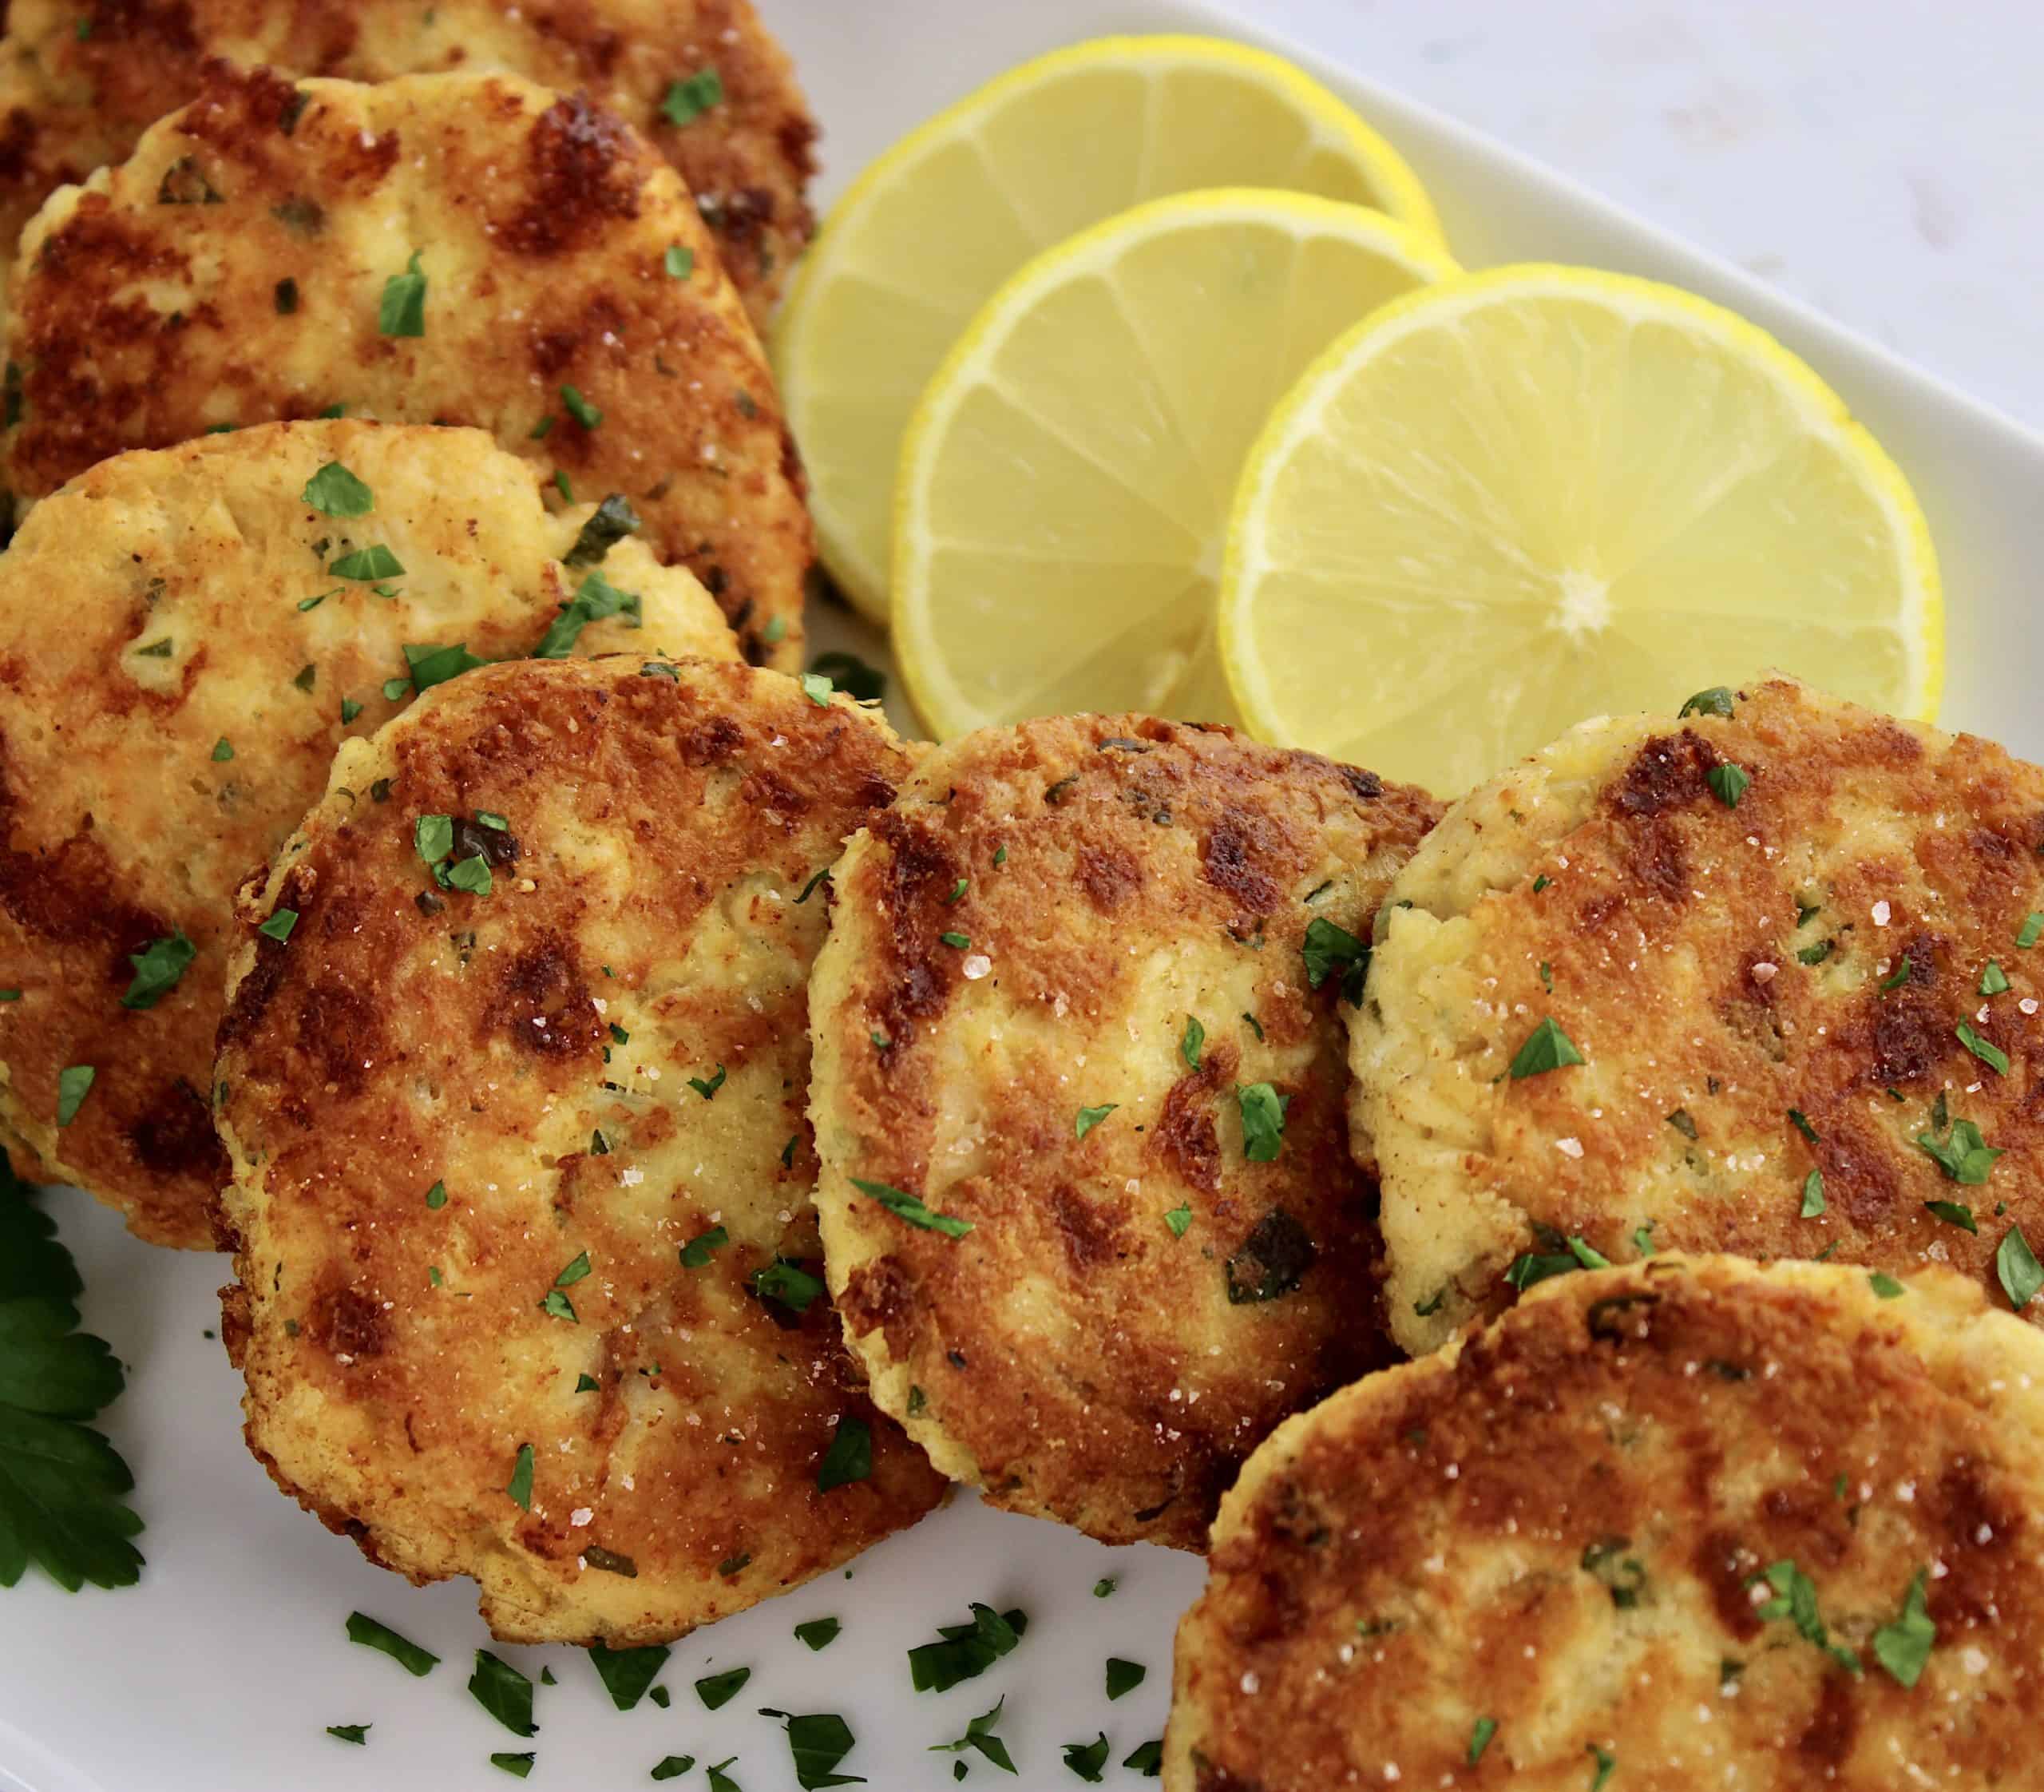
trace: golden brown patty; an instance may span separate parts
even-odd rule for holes
[[[0,58],[0,234],[10,246],[51,190],[128,157],[145,128],[200,93],[209,56],[309,75],[380,82],[410,73],[450,71],[519,74],[562,92],[580,92],[627,120],[679,170],[757,322],[764,322],[786,268],[806,240],[813,221],[805,199],[815,131],[786,54],[764,29],[750,0],[13,0]]]
[[[644,541],[664,560],[685,561],[724,608],[749,658],[794,661],[810,537],[795,462],[760,347],[678,178],[645,142],[612,116],[509,77],[419,76],[375,87],[218,70],[198,101],[145,132],[129,161],[55,195],[26,232],[11,287],[8,352],[20,383],[10,391],[3,465],[18,500],[33,501],[118,449],[169,445],[220,426],[320,414],[332,406],[394,422],[473,423],[581,499],[622,491],[645,518]]]
[[[1196,1550],[1240,1461],[1280,1418],[1388,1358],[1378,1311],[1375,1184],[1347,1153],[1341,1001],[1347,971],[1388,882],[1438,813],[1426,795],[1315,757],[1140,716],[1095,715],[972,734],[923,759],[894,809],[869,825],[834,874],[833,926],[814,981],[815,1125],[825,1172],[818,1191],[832,1286],[879,1400],[953,1477],[982,1485],[993,1504],[1060,1519],[1113,1542],[1147,1538]],[[961,1237],[912,1224],[859,1184],[886,1184],[972,1227]]]
[[[2044,1672],[2044,1342],[1953,1274],[1930,1270],[1905,1287],[1857,1269],[1678,1259],[1552,1280],[1496,1324],[1425,1360],[1369,1379],[1285,1425],[1250,1461],[1216,1524],[1208,1590],[1181,1624],[1163,1777],[1167,1792],[1324,1792],[1333,1787],[1513,1786],[1555,1791],[1891,1792],[1901,1786],[2037,1787],[2034,1714]]]
[[[239,1239],[226,1335],[248,1381],[248,1437],[281,1485],[378,1561],[418,1580],[473,1575],[492,1630],[512,1640],[639,1643],[674,1636],[813,1577],[932,1508],[945,1483],[865,1398],[822,1287],[807,1127],[806,978],[825,925],[821,900],[798,898],[847,834],[889,800],[908,766],[894,737],[848,704],[819,704],[777,673],[634,657],[489,668],[447,686],[339,759],[325,799],[245,901],[219,1067],[221,1132],[234,1164],[225,1215]],[[295,913],[283,940],[260,929]]]
[[[1570,1235],[1614,1261],[1656,1247],[1857,1262],[1897,1272],[1943,1262],[1995,1285],[1998,1255],[2044,1247],[2044,1025],[2040,1025],[2044,886],[2044,773],[1987,742],[1896,722],[1779,680],[1722,695],[1684,718],[1631,716],[1589,723],[1458,803],[1398,880],[1380,916],[1367,1001],[1353,1018],[1357,1150],[1381,1165],[1392,1321],[1408,1349],[1430,1349],[1472,1314],[1497,1311],[1539,1259],[1571,1262]]]
[[[0,1131],[28,1144],[47,1179],[76,1182],[125,1211],[134,1231],[152,1241],[197,1248],[213,1243],[207,1209],[227,1171],[205,1104],[237,882],[275,850],[323,790],[337,743],[375,728],[411,700],[408,649],[458,648],[489,659],[563,646],[574,620],[608,590],[636,596],[644,627],[624,609],[581,628],[572,649],[736,656],[729,632],[699,585],[628,538],[594,562],[567,568],[590,506],[555,517],[545,512],[521,466],[478,433],[339,421],[275,426],[107,461],[38,507],[0,560]],[[89,1084],[67,1121],[65,1092],[89,1072]],[[450,654],[419,668],[428,679],[462,662]]]

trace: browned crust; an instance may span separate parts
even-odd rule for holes
[[[1500,1082],[1493,1145],[1463,1159],[1474,1200],[1501,1198],[1523,1218],[1526,1248],[1539,1232],[1580,1235],[1614,1260],[1635,1256],[1634,1229],[1650,1221],[1656,1247],[1863,1263],[1896,1272],[1947,1263],[1996,1290],[1995,1253],[2016,1223],[2044,1250],[2044,946],[2018,946],[2026,916],[2044,910],[2044,771],[1984,739],[1899,723],[1783,680],[1740,692],[1733,718],[1694,715],[1626,747],[1591,813],[1477,904],[1480,977],[1492,1013],[1519,1017],[1503,1058],[1539,1015],[1551,1014],[1589,1061],[1587,1066]],[[1955,1182],[1919,1145],[1940,1112],[1974,1123],[2000,1156],[1982,1183]],[[1727,761],[1751,778],[1735,809],[1713,792],[1709,775]],[[1989,1068],[1958,1037],[1963,1024],[2010,1061],[2006,1074]],[[1929,1211],[1931,1202],[1967,1206],[1978,1230],[1970,1232]],[[1805,1181],[1821,1172],[1824,1211],[1803,1217]],[[2010,987],[1989,996],[1979,986],[1992,961]],[[1483,1298],[1495,1312],[1511,1291],[1491,1283]],[[1580,1156],[1556,1152],[1563,1137],[1579,1140]]]
[[[786,54],[763,26],[751,0],[441,0],[430,9],[400,0],[17,0],[6,15],[9,34],[0,57],[16,74],[0,125],[0,231],[10,243],[52,190],[128,157],[145,128],[200,94],[207,57],[219,54],[303,74],[374,82],[431,72],[512,73],[564,93],[580,92],[627,121],[671,162],[690,189],[755,323],[763,324],[814,223],[806,198],[816,132]],[[710,69],[717,72],[724,97],[683,127],[671,124],[660,109],[671,84]]]
[[[849,706],[820,707],[778,675],[699,663],[663,669],[615,658],[497,667],[465,676],[387,728],[336,777],[388,779],[380,804],[333,793],[243,910],[243,952],[220,1037],[221,1125],[236,1159],[226,1218],[238,1242],[228,1337],[248,1374],[250,1443],[283,1485],[378,1560],[421,1580],[474,1575],[493,1629],[509,1639],[633,1643],[673,1637],[818,1574],[931,1509],[944,1486],[917,1451],[866,1402],[826,1301],[798,1317],[752,1291],[750,1278],[779,1256],[819,1271],[806,1131],[806,972],[822,918],[792,897],[908,769],[892,735]],[[482,812],[512,823],[490,894],[438,894],[414,846],[418,816]],[[838,1425],[872,1426],[871,1477],[823,1492],[816,1478]],[[587,1253],[590,1273],[567,1284],[573,1322],[540,1306],[564,1267]],[[699,1268],[679,1264],[679,1247],[720,1223],[730,1240]],[[530,1510],[505,1494],[522,1442],[536,1451]],[[285,944],[253,930],[279,905],[299,915]],[[592,1544],[636,1564],[630,1579],[590,1566]]]
[[[624,493],[645,520],[644,539],[664,560],[686,563],[719,603],[754,662],[797,664],[810,537],[799,470],[763,354],[684,188],[650,145],[612,114],[507,77],[419,77],[375,88],[322,81],[297,88],[264,69],[240,73],[214,62],[192,104],[145,133],[130,159],[50,208],[27,237],[10,295],[9,358],[21,370],[21,418],[5,438],[5,466],[17,498],[32,502],[113,451],[182,442],[216,426],[317,415],[333,403],[390,422],[474,424],[533,465],[536,483],[564,478],[578,498]],[[423,336],[381,335],[378,301],[416,249],[429,280]],[[676,246],[695,257],[686,278],[671,276],[664,259]],[[585,424],[564,388],[601,414]]]
[[[1820,1784],[1857,1792],[1893,1787],[1900,1762],[1925,1784],[2029,1785],[2044,1600],[2036,1514],[2044,1489],[2032,1387],[2044,1350],[1955,1279],[1932,1271],[1895,1300],[1880,1299],[1861,1271],[1765,1270],[1729,1259],[1663,1260],[1553,1283],[1460,1347],[1368,1382],[1286,1428],[1250,1464],[1217,1527],[1207,1592],[1182,1623],[1165,1783],[1174,1792],[1313,1792],[1349,1784],[1589,1786],[1600,1747],[1618,1762],[1611,1783],[1670,1792],[1718,1781],[1769,1792]],[[1762,1620],[1753,1578],[1787,1560],[1811,1579],[1832,1640],[1856,1652],[1857,1677],[1784,1620]],[[1919,1569],[1937,1635],[1921,1681],[1909,1691],[1880,1666],[1872,1632],[1895,1618]],[[1478,1770],[1466,1758],[1479,1719],[1496,1725]]]
[[[1107,1540],[1201,1547],[1217,1501],[1247,1451],[1283,1416],[1390,1358],[1376,1318],[1376,1185],[1348,1157],[1338,976],[1309,991],[1300,945],[1316,915],[1364,937],[1384,885],[1438,813],[1424,793],[1212,730],[1127,716],[1093,716],[987,731],[937,750],[841,866],[833,891],[833,938],[818,977],[818,1132],[826,1156],[826,1245],[851,1338],[889,1366],[878,1396],[899,1413],[919,1389],[922,1425],[942,1439],[937,1460],[966,1457],[992,1504],[1063,1519]],[[1227,1264],[1254,1236],[1271,1242],[1274,1213],[1288,1215],[1316,1253],[1297,1290],[1261,1304],[1230,1304]],[[1129,1039],[1160,963],[1207,990],[1200,1068],[1180,1059],[1181,1013]],[[1291,1099],[1281,1157],[1268,1165],[1244,1161],[1236,1084],[1269,1079]],[[850,1177],[890,1183],[974,1225],[957,1241],[903,1225],[850,1188]],[[1115,1100],[1119,1110],[1077,1140],[1076,1109]],[[1163,1217],[1182,1204],[1193,1217],[1179,1239]],[[1221,1005],[1218,992],[1239,977],[1252,996]]]

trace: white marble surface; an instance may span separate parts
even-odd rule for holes
[[[2044,6],[2025,0],[1252,0],[1242,11],[1499,138],[1790,291],[2034,428],[2044,429]]]

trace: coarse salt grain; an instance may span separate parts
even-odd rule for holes
[[[1556,1148],[1566,1156],[1575,1160],[1581,1160],[1584,1155],[1583,1147],[1578,1138],[1571,1136],[1556,1140]]]
[[[1773,979],[1778,973],[1779,966],[1772,961],[1757,961],[1752,967],[1751,974],[1756,982],[1764,984]]]
[[[1891,913],[1891,905],[1888,900],[1883,899],[1875,903],[1871,910],[1872,918],[1877,926],[1886,927],[1889,923]]]
[[[976,981],[985,977],[991,970],[991,960],[986,954],[972,953],[965,959],[961,968],[964,976],[969,980]]]

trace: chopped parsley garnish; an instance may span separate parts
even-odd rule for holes
[[[122,1392],[125,1372],[104,1341],[77,1330],[82,1279],[30,1186],[15,1176],[3,1152],[0,1154],[0,1587],[14,1587],[33,1562],[69,1592],[89,1583],[106,1589],[135,1584],[144,1564],[131,1539],[143,1528],[141,1519],[123,1502],[133,1478],[110,1442],[85,1423]]]
[[[1686,1138],[1693,1142],[1698,1139],[1699,1134],[1696,1122],[1686,1109],[1678,1108],[1666,1116],[1666,1123]]]
[[[964,934],[955,930],[942,932],[939,937],[941,942],[948,947],[956,950],[962,950],[969,949],[971,944],[970,937]]]
[[[309,662],[302,667],[292,680],[295,688],[303,692],[309,693],[314,689],[316,682],[317,669],[315,664]]]
[[[664,1782],[679,1778],[691,1770],[695,1765],[695,1758],[691,1755],[671,1755],[662,1758],[650,1771],[649,1778],[655,1782]]]
[[[73,1121],[96,1080],[96,1067],[89,1065],[72,1065],[60,1069],[57,1078],[57,1124],[60,1127],[69,1125]]]
[[[1586,1745],[1586,1750],[1593,1755],[1594,1764],[1594,1775],[1588,1792],[1601,1792],[1614,1773],[1617,1764],[1616,1756],[1596,1743]]]
[[[831,868],[826,866],[813,874],[804,885],[795,900],[798,906],[806,902],[820,884],[830,879]]]
[[[367,582],[401,577],[406,570],[388,545],[378,543],[345,553],[328,565],[327,570],[331,575],[361,582]]]
[[[1286,1111],[1293,1097],[1279,1095],[1270,1083],[1262,1082],[1238,1088],[1237,1095],[1243,1130],[1244,1156],[1248,1161],[1259,1163],[1274,1162],[1280,1155]]]
[[[214,763],[228,763],[235,758],[235,750],[228,737],[223,735],[217,739],[212,749],[211,757]]]
[[[420,267],[421,252],[415,252],[410,256],[406,272],[387,277],[380,299],[378,315],[379,333],[390,337],[422,337],[425,333],[424,314],[428,280]]]
[[[969,1750],[976,1751],[1000,1770],[1012,1774],[1018,1773],[1004,1741],[992,1733],[994,1727],[1000,1720],[1004,1703],[1004,1696],[991,1709],[969,1720],[965,1734],[952,1742],[930,1746],[929,1751],[958,1754]]]
[[[358,1745],[366,1745],[366,1733],[374,1725],[366,1723],[331,1725],[326,1727],[326,1734],[345,1742]]]
[[[601,424],[604,414],[603,410],[587,399],[576,387],[564,383],[559,389],[564,406],[577,423],[586,430],[593,430]]]
[[[516,1457],[512,1476],[505,1490],[508,1497],[522,1509],[529,1511],[534,1478],[535,1453],[533,1445],[529,1442],[521,1445]]]
[[[430,1210],[437,1211],[446,1205],[448,1198],[444,1180],[438,1180],[428,1189],[424,1203]]]
[[[1243,1011],[1240,1017],[1250,1029],[1258,1043],[1263,1042],[1265,1037],[1265,1029],[1254,1015],[1248,1011]]]
[[[527,1738],[535,1734],[537,1727],[533,1720],[533,1683],[522,1673],[488,1651],[478,1649],[468,1690],[485,1711],[515,1735]]]
[[[1876,1271],[1869,1275],[1869,1284],[1875,1294],[1882,1299],[1899,1298],[1906,1291],[1903,1283],[1884,1272]]]
[[[1817,1611],[1817,1589],[1809,1576],[1791,1561],[1778,1561],[1749,1581],[1749,1587],[1765,1580],[1774,1591],[1774,1598],[1753,1609],[1753,1616],[1767,1625],[1779,1619],[1789,1619],[1804,1640],[1814,1643],[1849,1674],[1860,1672],[1860,1658],[1841,1645],[1836,1645]]]
[[[677,126],[685,126],[724,99],[724,89],[719,73],[713,68],[706,68],[692,75],[671,81],[661,102],[660,111],[667,121]]]
[[[1828,938],[1799,950],[1796,954],[1799,961],[1806,965],[1814,966],[1820,964],[1830,957],[1834,949],[1834,942]]]
[[[1182,1205],[1167,1211],[1163,1217],[1167,1225],[1175,1237],[1182,1237],[1189,1228],[1192,1222],[1193,1215],[1189,1206]]]
[[[1092,1596],[1097,1599],[1104,1599],[1111,1596],[1117,1589],[1118,1581],[1115,1577],[1108,1576],[1097,1580],[1092,1590]]]
[[[1800,1217],[1810,1218],[1823,1215],[1827,1210],[1822,1172],[1814,1168],[1808,1172],[1804,1184]]]
[[[842,1627],[840,1620],[833,1616],[800,1623],[794,1627],[793,1635],[812,1651],[819,1651],[828,1647],[839,1635]]]
[[[1903,986],[1910,981],[1912,972],[1911,960],[1906,952],[1902,956],[1891,975],[1880,982],[1878,988],[1884,993],[1890,993]]]
[[[257,931],[265,937],[280,943],[289,940],[299,918],[299,911],[287,908],[279,908],[257,927]]]
[[[961,877],[957,880],[952,890],[943,899],[947,906],[953,905],[963,899],[969,888],[969,879]]]
[[[136,649],[138,656],[168,658],[173,653],[174,644],[172,637],[166,636]]]
[[[669,1658],[671,1651],[666,1646],[655,1645],[616,1650],[600,1645],[592,1647],[587,1651],[616,1710],[631,1711],[647,1693]]]
[[[176,985],[196,956],[196,947],[179,929],[170,936],[153,941],[141,953],[129,955],[129,961],[135,975],[119,1002],[124,1009],[137,1011],[152,1009],[162,997]]]
[[[1678,719],[1685,719],[1693,715],[1706,715],[1729,719],[1734,713],[1733,692],[1729,688],[1721,686],[1707,688],[1695,693],[1684,703],[1678,712]]]
[[[553,475],[553,484],[564,502],[571,505],[576,502],[568,474],[565,470],[557,468]]]
[[[353,1612],[346,1620],[346,1632],[350,1641],[388,1655],[414,1677],[424,1677],[438,1664],[441,1658],[409,1640],[378,1621],[358,1612]]]
[[[774,1301],[799,1315],[824,1292],[824,1283],[789,1259],[778,1258],[753,1273],[750,1285],[756,1294]]]
[[[1752,781],[1750,775],[1743,767],[1731,761],[1722,761],[1710,767],[1706,774],[1706,782],[1713,792],[1727,808],[1736,809]]]
[[[1955,1029],[1955,1036],[1966,1049],[1998,1075],[2006,1075],[2010,1067],[2010,1061],[2006,1053],[1981,1034],[1969,1022],[1960,1022]]]
[[[555,1287],[564,1288],[572,1286],[591,1274],[592,1267],[586,1250],[564,1267],[556,1279]]]
[[[688,1086],[706,1101],[712,1100],[727,1080],[727,1068],[721,1062],[715,1066],[714,1074],[708,1079],[691,1076],[687,1079]]]
[[[22,999],[23,991],[18,988],[0,989],[0,1003],[8,1003],[18,1002]]]
[[[613,545],[640,529],[643,522],[624,494],[612,494],[604,498],[591,516],[582,525],[572,546],[563,558],[563,565],[572,568],[592,567],[603,561]]]
[[[679,1254],[679,1263],[683,1268],[695,1269],[705,1267],[711,1262],[713,1254],[729,1243],[729,1234],[725,1226],[719,1224],[699,1235],[682,1247]]]
[[[1430,1317],[1440,1311],[1444,1303],[1448,1290],[1444,1284],[1424,1301],[1414,1302],[1412,1310],[1416,1315],[1420,1317]]]
[[[1800,1110],[1792,1108],[1786,1111],[1788,1120],[1808,1142],[1814,1144],[1820,1142],[1819,1136],[1806,1116]]]
[[[1077,1112],[1075,1122],[1075,1139],[1082,1140],[1095,1127],[1119,1107],[1119,1104],[1108,1103],[1097,1106],[1080,1108]]]
[[[1180,1056],[1190,1070],[1197,1072],[1201,1068],[1201,1054],[1206,1037],[1204,1027],[1196,1017],[1188,1015],[1179,1045]]]
[[[1479,1763],[1498,1728],[1498,1720],[1489,1717],[1482,1717],[1475,1721],[1466,1753],[1467,1763],[1473,1766]]]
[[[1947,1137],[1940,1141],[1933,1131],[1918,1135],[1914,1142],[1937,1164],[1949,1179],[1971,1186],[1986,1183],[1994,1161],[2003,1152],[1987,1146],[1975,1122],[1963,1118],[1953,1121]]]
[[[887,683],[886,674],[850,652],[832,651],[818,654],[812,663],[811,671],[827,676],[837,689],[843,691],[860,702],[877,701],[884,697]]]
[[[2018,1223],[2012,1226],[1996,1250],[1995,1262],[1998,1277],[2014,1310],[2022,1310],[2044,1286],[2044,1266],[2040,1266]]]
[[[827,676],[814,672],[802,675],[800,681],[802,688],[810,701],[820,707],[829,707],[834,685]]]
[[[862,1418],[850,1414],[842,1417],[817,1475],[818,1490],[823,1492],[869,1479],[872,1469],[872,1437],[869,1425]]]
[[[1580,1236],[1571,1235],[1556,1241],[1566,1247],[1565,1250],[1552,1250],[1542,1253],[1526,1253],[1515,1259],[1506,1271],[1504,1279],[1512,1287],[1519,1290],[1555,1275],[1583,1269],[1610,1267],[1609,1260]]]
[[[576,646],[584,628],[591,622],[622,614],[636,626],[643,613],[640,597],[612,586],[600,571],[591,571],[572,599],[560,610],[533,652],[533,658],[560,659],[568,656]]]
[[[854,1186],[903,1220],[921,1229],[938,1231],[953,1239],[962,1237],[972,1230],[974,1223],[933,1211],[919,1198],[884,1183],[852,1178]]]
[[[806,1792],[814,1792],[814,1789],[866,1782],[862,1776],[839,1774],[835,1770],[855,1745],[855,1738],[845,1718],[836,1713],[794,1714],[763,1709],[761,1715],[779,1719],[784,1723],[798,1784]]]
[[[1018,1609],[1003,1613],[976,1601],[971,1606],[971,1623],[938,1627],[941,1640],[911,1648],[908,1653],[913,1690],[942,1692],[965,1680],[976,1677],[1016,1647],[1027,1627],[1026,1616]]]
[[[693,251],[687,246],[677,244],[670,246],[664,252],[664,261],[665,270],[670,276],[678,279],[686,279],[692,273],[695,260]]]
[[[2026,915],[2019,929],[2015,938],[2015,944],[2018,949],[2026,950],[2034,946],[2041,935],[2044,935],[2044,913],[2033,911]]]
[[[1577,1047],[1551,1017],[1543,1018],[1527,1037],[1515,1056],[1510,1067],[1510,1076],[1515,1080],[1586,1061]]]
[[[719,1763],[708,1765],[706,1769],[708,1782],[708,1792],[743,1792],[743,1789],[723,1770],[734,1764],[737,1758],[733,1756]]]
[[[1979,993],[1983,996],[1990,997],[2006,992],[2010,987],[2008,981],[1996,961],[1990,960],[1983,972],[1979,984]]]
[[[1122,1766],[1148,1778],[1159,1778],[1161,1774],[1163,1742],[1160,1738],[1142,1743],[1122,1761]]]
[[[1913,1689],[1919,1680],[1936,1639],[1936,1625],[1928,1614],[1926,1592],[1927,1571],[1919,1568],[1911,1580],[1897,1619],[1876,1630],[1872,1639],[1872,1651],[1880,1664],[1903,1687]]]
[[[1970,1234],[1977,1234],[1978,1226],[1972,1209],[1966,1204],[1947,1200],[1925,1202],[1925,1208],[1937,1218],[1959,1227]]]
[[[529,1777],[536,1762],[536,1754],[533,1751],[517,1752],[500,1751],[492,1753],[487,1757],[489,1764],[521,1780]]]
[[[344,697],[340,706],[340,720],[343,727],[351,724],[359,715],[363,706],[358,700]]]
[[[578,1394],[600,1391],[600,1384],[596,1379],[585,1373],[579,1374],[572,1392]]]
[[[1606,1588],[1615,1608],[1626,1610],[1637,1608],[1648,1577],[1645,1564],[1637,1557],[1623,1553],[1631,1547],[1631,1538],[1622,1536],[1606,1538],[1586,1546],[1579,1559],[1580,1567]]]
[[[1147,1678],[1147,1666],[1123,1659],[1110,1657],[1106,1662],[1104,1676],[1106,1696],[1111,1701],[1118,1699],[1141,1685]]]
[[[705,1709],[714,1711],[721,1708],[732,1699],[750,1679],[752,1671],[750,1667],[741,1667],[699,1679],[694,1682],[695,1691]]]
[[[1101,1783],[1109,1752],[1107,1740],[1103,1731],[1094,1742],[1087,1743],[1074,1742],[1064,1745],[1062,1751],[1065,1765],[1079,1778],[1088,1783]]]
[[[1359,1005],[1372,950],[1364,941],[1333,922],[1317,916],[1308,923],[1302,945],[1302,953],[1309,986],[1317,990],[1337,968],[1341,973],[1341,993],[1353,1006]]]
[[[357,517],[369,513],[373,508],[373,493],[367,485],[339,462],[328,462],[309,478],[301,493],[303,502],[324,515],[339,517]]]
[[[552,1317],[579,1325],[579,1317],[569,1298],[557,1287],[549,1290],[540,1304],[541,1309]]]

